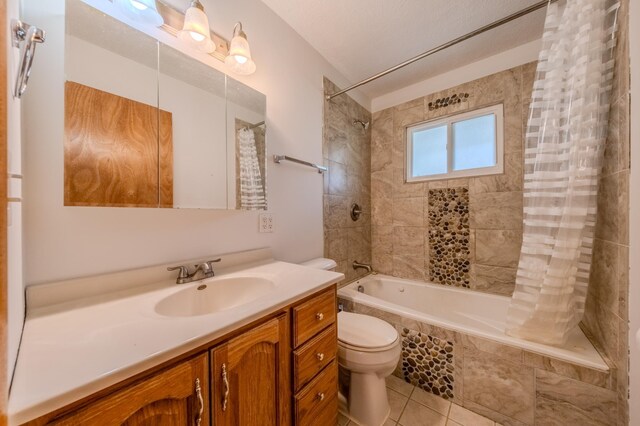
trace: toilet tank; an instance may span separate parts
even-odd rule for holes
[[[326,258],[315,258],[302,263],[300,264],[306,266],[317,269],[321,269],[329,271],[334,271],[338,264],[334,260]]]

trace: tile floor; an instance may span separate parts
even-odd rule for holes
[[[383,426],[501,426],[493,421],[449,401],[434,395],[412,385],[395,376],[390,376],[387,380],[387,388],[391,410],[390,417]],[[356,426],[346,416],[339,414],[338,426]]]

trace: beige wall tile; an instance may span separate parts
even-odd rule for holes
[[[424,226],[423,198],[419,197],[411,198],[394,199],[392,204],[393,224],[395,226]]]
[[[348,212],[349,206],[347,197],[332,195],[324,195],[324,225],[325,229],[345,228],[347,224]]]
[[[424,265],[424,258],[422,254],[411,256],[393,256],[393,275],[401,278],[414,279],[423,281],[425,280]]]
[[[475,233],[476,255],[476,263],[491,266],[500,266],[504,267],[517,268],[518,264],[522,239],[522,232],[510,230],[491,230],[477,229]]]
[[[600,179],[597,200],[597,216],[595,234],[597,238],[613,242],[618,242],[619,236],[619,218],[620,214],[619,209],[618,197],[619,175],[616,174]]]
[[[574,364],[533,353],[524,350],[524,363],[528,366],[558,374],[567,378],[578,380],[585,383],[600,387],[608,388],[610,383],[610,373],[579,366]]]
[[[522,192],[496,192],[498,193],[470,194],[470,227],[477,229],[522,229],[523,203]]]
[[[628,245],[629,243],[629,201],[630,197],[629,188],[629,171],[625,170],[618,174],[618,243]]]
[[[424,253],[425,237],[426,237],[424,227],[415,227],[393,226],[393,254],[397,256],[413,256]]]
[[[628,304],[629,292],[629,248],[626,246],[618,246],[618,280],[617,278],[618,286],[618,309],[619,307],[618,316],[623,320],[628,320],[629,316],[629,308]]]
[[[619,287],[618,282],[619,275],[618,274],[618,245],[607,241],[595,239],[593,247],[592,263],[589,287],[589,292],[598,299],[597,302],[603,305],[603,307],[613,313],[618,313],[619,296],[618,291]]]
[[[383,197],[372,197],[371,206],[371,221],[372,225],[381,226],[391,226],[393,223],[393,209],[392,211],[393,202],[391,198]]]
[[[465,348],[464,355],[464,401],[471,401],[527,424],[533,424],[534,418],[534,370],[521,364],[514,363],[503,357],[469,348]]]
[[[563,377],[553,373],[541,370],[536,370],[536,409],[535,414],[537,423],[542,424],[587,425],[610,425],[617,415],[617,396],[616,392]]]
[[[425,191],[425,184],[422,182],[410,182],[412,183],[405,182],[405,170],[402,168],[393,168],[393,181],[392,198],[398,198],[419,197],[423,195]]]
[[[329,164],[329,189],[328,193],[332,195],[347,195],[347,173],[345,165],[336,162],[330,161]]]
[[[470,192],[475,194],[491,192],[502,192],[523,191],[523,160],[522,151],[517,151],[511,153],[505,154],[505,169],[503,174],[478,177],[469,179],[469,188]]]
[[[515,281],[517,269],[513,268],[508,268],[475,264],[473,270],[474,274],[473,287],[474,290],[511,296],[515,287]]]
[[[522,349],[505,345],[489,340],[473,336],[462,334],[462,340],[464,347],[469,349],[497,355],[515,364],[523,364],[523,355],[524,353]]]

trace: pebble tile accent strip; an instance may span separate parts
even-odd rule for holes
[[[466,288],[470,288],[470,259],[469,240],[470,236],[469,225],[469,194],[467,188],[449,188],[445,189],[429,189],[428,209],[429,231],[429,278],[431,282]]]
[[[453,343],[445,340],[405,328],[402,329],[402,372],[406,381],[426,391],[447,399],[454,399],[454,364]]]
[[[468,101],[469,93],[459,93],[461,94],[456,94],[438,99],[434,102],[429,102],[428,107],[429,111],[437,110],[437,109],[449,106],[450,105]]]

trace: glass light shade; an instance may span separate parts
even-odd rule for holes
[[[207,16],[203,10],[196,6],[195,6],[193,1],[191,5],[187,10],[185,14],[184,24],[182,30],[178,32],[178,38],[182,41],[191,45],[201,51],[208,53],[215,51],[215,45],[211,39],[210,34],[210,29]]]
[[[162,17],[158,12],[155,0],[116,0],[115,3],[122,12],[130,19],[140,22],[156,26],[158,27],[163,25],[164,21]]]
[[[225,64],[234,72],[241,75],[248,75],[254,73],[256,69],[256,66],[254,62],[251,58],[250,48],[246,36],[240,29],[239,34],[233,36],[231,43],[228,56],[225,59]]]

